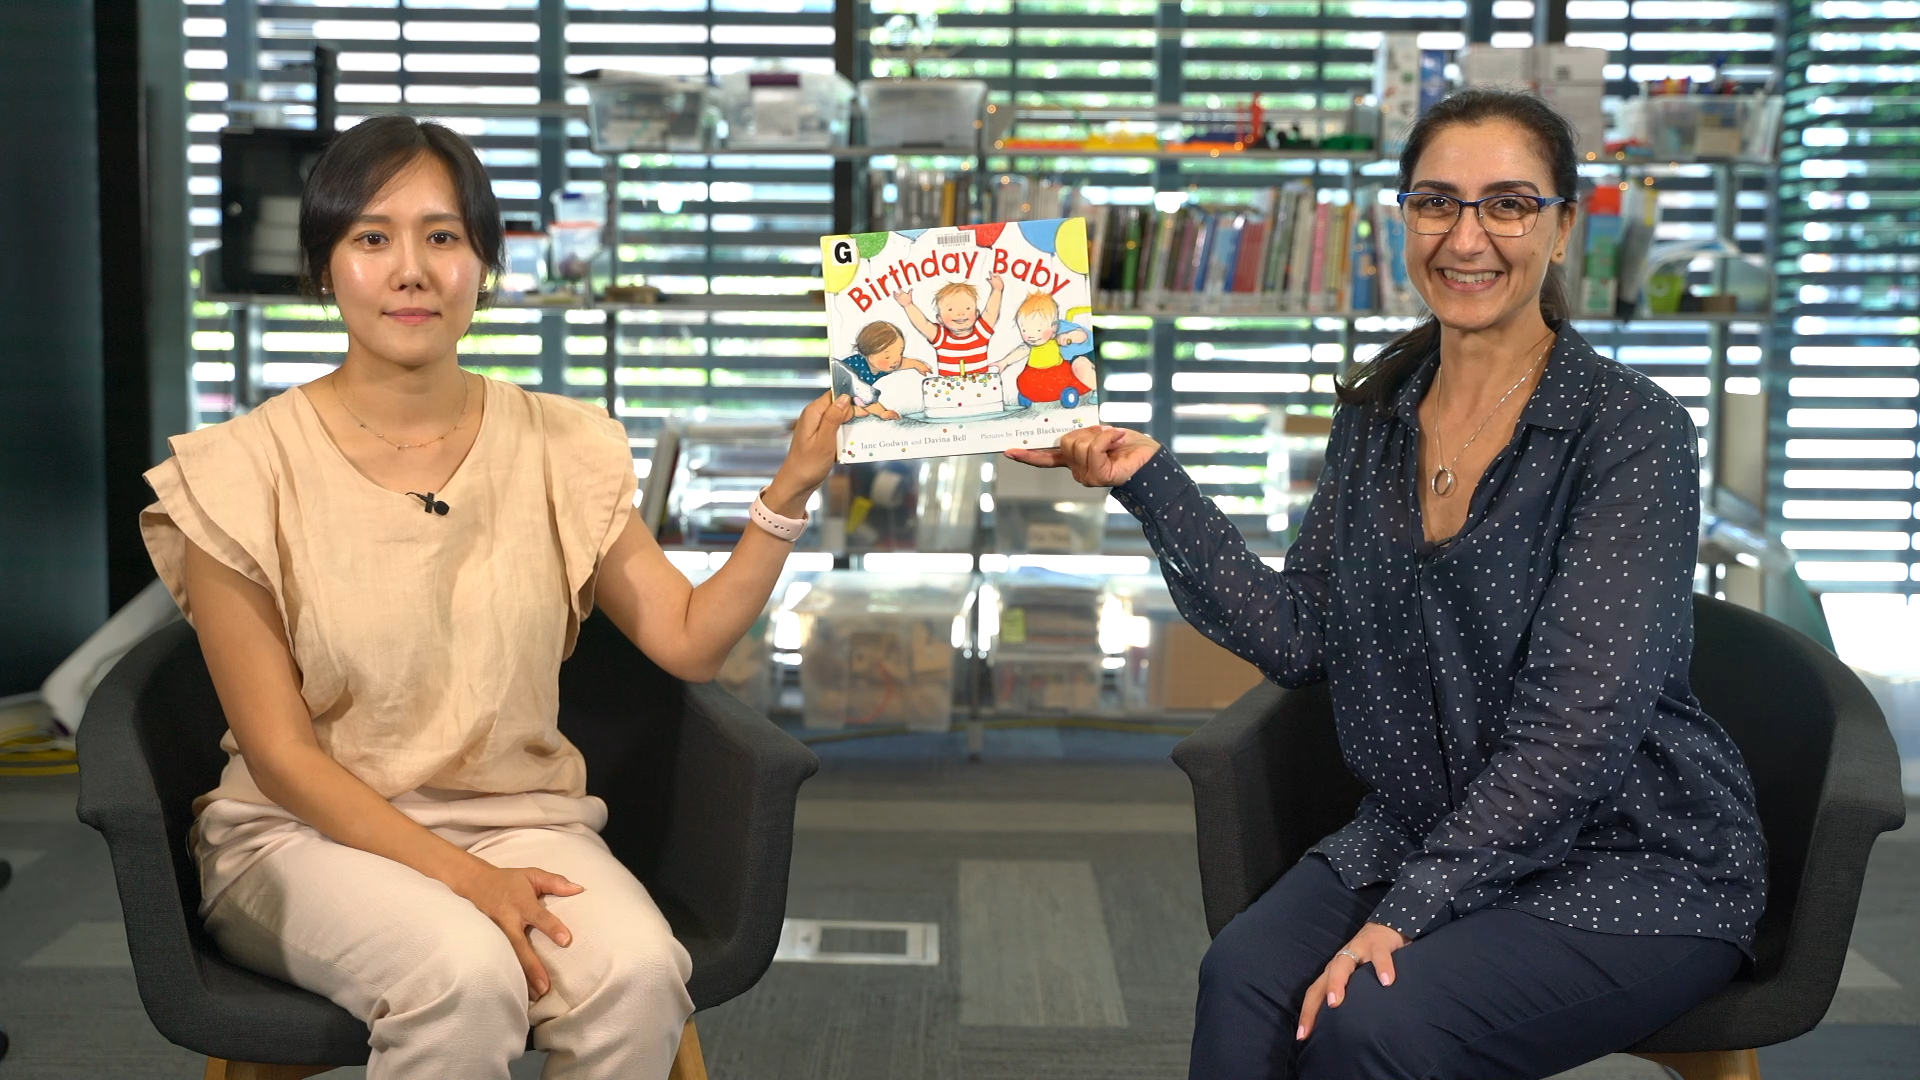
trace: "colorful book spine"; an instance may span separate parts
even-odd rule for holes
[[[1287,256],[1290,250],[1294,195],[1292,191],[1282,188],[1274,192],[1268,230],[1260,291],[1266,297],[1276,297],[1283,291]]]
[[[1314,236],[1317,228],[1318,210],[1317,193],[1311,188],[1300,192],[1296,200],[1294,235],[1287,270],[1284,309],[1292,311],[1305,310],[1309,288],[1309,278]]]
[[[1619,187],[1604,185],[1595,188],[1588,198],[1586,248],[1582,279],[1582,293],[1574,303],[1581,314],[1613,316],[1618,296],[1618,248],[1623,227]]]
[[[1118,301],[1114,306],[1134,307],[1137,302],[1137,278],[1141,261],[1141,246],[1144,215],[1139,207],[1128,207],[1123,259],[1118,287]]]
[[[1328,249],[1328,234],[1332,207],[1331,203],[1321,202],[1316,205],[1310,262],[1306,279],[1306,310],[1319,312],[1324,310],[1324,290]]]
[[[1350,300],[1351,284],[1351,247],[1352,231],[1350,220],[1353,207],[1350,203],[1336,203],[1330,217],[1329,240],[1329,259],[1327,275],[1327,295],[1324,309],[1331,312],[1346,311]]]
[[[1196,241],[1186,281],[1185,291],[1197,293],[1205,290],[1207,261],[1216,238],[1218,215],[1197,210],[1196,231]]]
[[[1263,263],[1268,225],[1267,221],[1257,218],[1249,221],[1244,231],[1232,291],[1236,293],[1250,293],[1258,291],[1260,270]]]
[[[1353,216],[1353,238],[1351,246],[1354,251],[1350,306],[1356,312],[1371,312],[1379,309],[1378,289],[1378,266],[1373,237],[1373,224],[1370,213],[1356,212]],[[1357,205],[1355,211],[1362,210]]]

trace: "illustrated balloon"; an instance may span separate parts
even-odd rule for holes
[[[1040,252],[1055,253],[1056,235],[1062,224],[1060,218],[1051,220],[1019,222],[1018,227],[1023,237]]]
[[[822,268],[825,292],[837,295],[849,286],[857,274],[859,263],[857,258],[843,262],[836,255],[836,247],[843,257],[847,252],[847,245],[851,245],[856,238],[845,235],[823,237],[822,242]]]
[[[974,234],[976,246],[981,247],[991,247],[996,243],[1004,228],[1006,223],[980,224],[960,227]]]
[[[1088,274],[1090,264],[1088,251],[1085,220],[1081,218],[1070,218],[1060,223],[1055,240],[1058,257],[1069,270],[1081,274]]]
[[[859,255],[863,259],[871,258],[879,254],[885,247],[892,233],[884,232],[873,232],[869,233],[857,234],[854,237]]]

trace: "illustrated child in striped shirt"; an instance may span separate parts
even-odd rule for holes
[[[1092,392],[1097,374],[1088,356],[1090,332],[1075,322],[1061,321],[1058,304],[1047,292],[1035,291],[1018,308],[1014,318],[1023,344],[1007,357],[1007,374],[1013,378],[1023,405],[1042,402],[1058,402],[1070,409],[1076,406],[1082,397]]]
[[[999,317],[1005,282],[997,273],[989,279],[990,294],[982,314],[977,287],[967,282],[951,282],[941,287],[934,296],[934,308],[939,320],[935,323],[913,305],[911,290],[902,290],[893,295],[914,326],[936,349],[938,375],[952,376],[988,370],[988,345]]]
[[[888,420],[898,420],[901,414],[886,404],[885,395],[877,386],[881,378],[905,367],[925,375],[932,371],[923,361],[905,356],[906,338],[896,326],[885,322],[872,322],[862,329],[855,339],[855,354],[838,361],[858,381],[848,388],[835,387],[835,393],[848,392],[855,400],[854,416],[876,416]]]

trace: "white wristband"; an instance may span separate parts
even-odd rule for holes
[[[802,535],[808,523],[808,517],[791,518],[776,514],[765,505],[764,490],[755,497],[750,507],[750,515],[754,523],[773,536],[788,543],[796,542]]]

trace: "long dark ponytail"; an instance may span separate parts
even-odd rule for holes
[[[1555,194],[1572,198],[1577,194],[1578,170],[1574,130],[1569,122],[1540,97],[1521,91],[1483,87],[1466,89],[1438,102],[1411,127],[1399,163],[1398,180],[1400,191],[1409,190],[1420,158],[1436,132],[1455,125],[1475,125],[1494,120],[1510,120],[1533,134],[1540,157],[1550,166]],[[1336,399],[1342,404],[1365,404],[1384,410],[1400,386],[1440,345],[1441,327],[1431,313],[1411,330],[1387,343],[1380,351],[1336,382]],[[1540,291],[1540,312],[1551,325],[1563,320],[1571,313],[1561,268],[1551,263]]]

